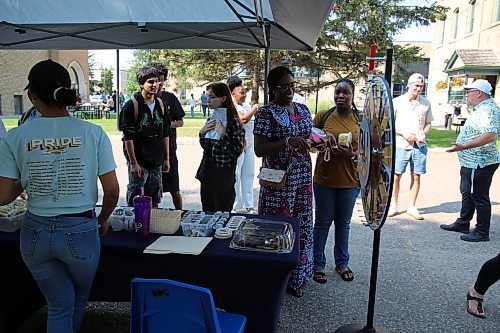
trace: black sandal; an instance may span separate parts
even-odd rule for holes
[[[323,284],[327,283],[326,273],[322,271],[314,271],[313,280],[318,283]]]
[[[286,289],[286,292],[295,297],[300,298],[304,296],[304,290],[300,288],[296,289],[293,288],[288,286]]]
[[[467,297],[467,312],[472,315],[479,318],[486,318],[486,314],[484,313],[483,304],[483,299],[481,298],[475,297],[469,294],[468,292]],[[473,311],[470,305],[470,301],[476,301],[477,303],[476,312]]]
[[[354,278],[353,272],[347,267],[342,269],[336,267],[335,270],[341,277],[343,280],[349,282],[353,280]]]

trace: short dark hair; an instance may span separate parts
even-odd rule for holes
[[[268,84],[269,88],[269,100],[272,101],[275,99],[275,95],[273,91],[276,87],[281,79],[287,75],[291,75],[292,77],[294,76],[291,70],[288,68],[284,66],[279,66],[270,70],[269,72],[266,80]]]
[[[242,79],[237,76],[232,76],[227,79],[227,85],[228,85],[231,92],[237,87],[242,86]]]
[[[137,82],[141,85],[143,85],[148,79],[153,78],[158,78],[160,75],[157,69],[153,67],[149,66],[144,66],[137,71],[136,76]]]
[[[158,71],[160,76],[163,75],[165,79],[167,78],[168,74],[168,70],[166,66],[158,62],[152,62],[147,65],[148,66],[153,67]]]

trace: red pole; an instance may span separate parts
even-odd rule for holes
[[[373,75],[375,64],[375,60],[370,60],[369,62],[368,77],[368,81],[370,81],[373,79]],[[376,55],[376,44],[371,44],[370,47],[370,58],[374,58]]]

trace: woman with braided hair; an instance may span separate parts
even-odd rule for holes
[[[349,257],[348,246],[350,223],[355,202],[359,192],[359,182],[356,164],[354,159],[358,144],[359,122],[358,110],[353,102],[355,87],[353,81],[343,77],[336,85],[334,96],[335,105],[332,109],[318,113],[314,119],[314,126],[323,129],[327,134],[323,144],[318,147],[319,152],[314,173],[315,222],[313,231],[314,243],[314,280],[319,283],[327,283],[325,269],[326,263],[325,250],[329,229],[333,221],[335,228],[335,243],[334,248],[335,270],[344,281],[352,281],[354,277],[353,272],[348,268]],[[339,137],[352,137],[352,141],[342,142]]]

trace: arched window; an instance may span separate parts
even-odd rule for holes
[[[500,21],[500,0],[497,0],[496,3],[496,10],[495,21]]]
[[[471,2],[470,0],[469,17],[469,27],[468,32],[471,33],[473,32],[474,28],[475,11],[476,5],[476,0],[472,0]]]
[[[454,16],[453,14],[454,20],[453,37],[453,39],[456,39],[458,34],[458,30],[459,12],[459,8],[457,7],[454,11]]]

